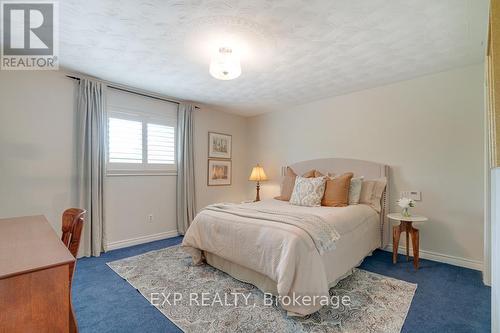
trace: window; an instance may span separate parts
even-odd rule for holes
[[[147,159],[149,164],[175,164],[175,128],[169,126],[154,124],[147,124]]]
[[[110,117],[108,121],[109,143],[109,163],[142,163],[142,123],[138,121],[127,120],[123,119]]]
[[[133,95],[128,93],[111,91],[108,95],[108,119],[107,170],[108,174],[145,174],[171,173],[176,171],[176,148],[177,104],[165,102],[146,97]]]

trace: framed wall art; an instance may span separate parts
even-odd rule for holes
[[[209,158],[226,159],[231,159],[232,149],[232,137],[231,135],[213,132],[209,132],[209,140],[208,156]]]
[[[232,173],[232,161],[228,160],[208,159],[208,186],[226,186],[231,185]]]

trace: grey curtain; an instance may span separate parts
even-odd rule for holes
[[[195,108],[193,105],[181,103],[178,108],[177,152],[177,229],[180,234],[184,235],[189,226],[196,214],[195,191],[194,151],[194,144],[193,140],[194,132],[194,112]]]
[[[105,251],[105,238],[103,214],[103,189],[105,162],[105,144],[106,128],[105,105],[105,86],[99,82],[81,78],[78,84],[76,104],[78,135],[77,164],[79,199],[80,207],[88,210],[84,226],[83,249],[85,256],[99,256],[101,252]]]

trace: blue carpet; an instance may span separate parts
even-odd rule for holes
[[[490,288],[482,285],[481,272],[421,259],[419,271],[414,271],[411,261],[407,263],[401,255],[398,264],[393,266],[390,252],[376,250],[374,255],[365,259],[361,267],[366,270],[418,284],[417,290],[403,328],[401,332],[416,333],[421,332],[432,333],[490,332]],[[122,249],[111,251],[97,258],[83,258],[78,261],[73,283],[73,305],[76,312],[80,333],[93,332],[181,332],[178,328],[156,309],[138,292],[108,267],[105,263],[181,243],[181,236],[169,239],[153,242]]]

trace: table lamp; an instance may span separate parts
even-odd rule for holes
[[[249,178],[250,181],[256,181],[256,197],[255,202],[260,201],[260,197],[259,193],[260,189],[260,182],[268,180],[263,168],[258,163],[252,170],[251,174]]]

